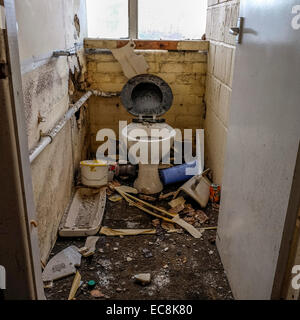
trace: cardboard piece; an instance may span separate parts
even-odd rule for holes
[[[149,67],[143,55],[136,55],[134,51],[135,45],[133,41],[129,41],[128,44],[121,48],[117,49],[111,49],[112,53],[116,60],[118,60],[122,67],[125,76],[129,79],[137,75],[147,73],[147,71]]]

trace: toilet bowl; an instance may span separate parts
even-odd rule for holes
[[[153,194],[161,192],[163,188],[159,175],[158,167],[161,160],[168,156],[176,134],[176,131],[162,119],[159,117],[169,110],[173,101],[173,96],[172,91],[168,84],[162,79],[156,76],[147,74],[145,75],[139,75],[129,80],[121,92],[121,101],[127,111],[136,117],[131,123],[122,130],[121,136],[123,140],[127,144],[129,161],[133,164],[139,164],[139,171],[137,179],[135,181],[134,186],[140,193],[147,194]]]

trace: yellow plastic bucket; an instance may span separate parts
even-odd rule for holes
[[[108,184],[108,165],[106,161],[96,160],[85,160],[80,163],[81,171],[81,181],[84,186],[100,187]]]

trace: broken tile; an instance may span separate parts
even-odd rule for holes
[[[134,276],[135,282],[140,283],[138,284],[146,285],[150,283],[151,281],[151,274],[149,273],[140,273],[142,274],[138,274]]]
[[[181,204],[183,204],[184,205],[186,200],[181,196],[182,197],[180,197],[169,202],[168,204],[173,208]]]
[[[81,255],[78,250],[77,246],[70,246],[57,254],[50,260],[43,271],[42,276],[43,281],[53,281],[76,273],[76,267],[80,266],[81,260]]]

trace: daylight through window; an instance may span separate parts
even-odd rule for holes
[[[94,38],[129,38],[129,16],[134,17],[131,19],[136,19],[138,28],[137,33],[139,39],[160,40],[160,39],[169,40],[177,40],[200,39],[205,32],[207,0],[138,0],[138,5],[137,12],[129,15],[129,9],[128,0],[87,0],[88,32],[89,37]]]

